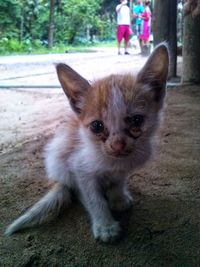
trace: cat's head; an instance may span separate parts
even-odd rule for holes
[[[91,84],[68,66],[64,64],[58,64],[57,69],[58,77],[63,89],[69,100],[70,104],[80,121],[86,139],[100,149],[105,154],[111,157],[120,158],[125,158],[132,153],[141,152],[149,141],[158,124],[159,118],[159,113],[163,106],[165,94],[165,90],[168,73],[169,60],[168,49],[164,43],[155,48],[155,49],[142,69],[135,78],[132,74],[122,75],[112,75],[97,81]]]

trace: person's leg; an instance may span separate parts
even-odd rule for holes
[[[126,55],[130,53],[128,51],[128,47],[129,41],[128,43],[125,39],[124,42],[124,52]]]
[[[121,46],[121,42],[123,37],[123,27],[122,26],[124,25],[118,25],[117,30],[117,36],[118,50],[118,54],[120,55],[121,54],[120,50]]]
[[[144,40],[142,35],[140,36],[141,46],[141,52],[142,56],[144,53],[144,49],[145,45]]]
[[[125,54],[129,54],[128,49],[129,42],[130,30],[129,25],[125,25],[124,28],[124,52]]]
[[[121,46],[121,42],[118,41],[118,55],[122,54],[121,53],[120,50]]]
[[[142,41],[140,37],[139,39],[139,43],[141,51],[142,51]]]
[[[143,45],[141,37],[142,34],[141,29],[141,24],[138,24],[137,27],[138,35],[138,39],[140,47],[141,53],[142,51],[142,47]]]

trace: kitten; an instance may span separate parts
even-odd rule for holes
[[[33,221],[40,222],[48,213],[59,209],[65,203],[71,203],[71,191],[75,192],[91,217],[92,231],[95,238],[105,242],[111,241],[120,235],[120,224],[112,216],[111,210],[125,210],[129,208],[132,202],[132,197],[127,188],[126,179],[135,169],[143,165],[149,158],[151,154],[151,145],[152,137],[159,123],[159,114],[163,106],[169,62],[168,50],[165,44],[161,44],[155,49],[145,65],[135,78],[133,75],[110,75],[91,84],[68,66],[64,64],[57,64],[57,74],[62,87],[70,102],[71,110],[68,115],[66,123],[45,148],[45,157],[46,169],[49,179],[56,182],[52,190],[24,214],[12,223],[6,230],[6,234],[10,235],[20,229],[27,223]]]

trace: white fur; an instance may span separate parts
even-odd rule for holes
[[[124,99],[121,92],[117,86],[113,86],[110,94],[107,112],[106,111],[106,115],[108,122],[110,131],[114,133],[118,133],[121,132],[121,128],[123,127],[123,119],[125,116],[127,109]]]
[[[38,222],[39,223],[51,212],[55,211],[56,210],[58,212],[64,202],[69,203],[70,201],[70,195],[68,190],[66,186],[63,186],[59,184],[54,186],[52,190],[49,192],[39,201],[23,215],[16,220],[10,225],[7,228],[5,233],[6,235],[10,235],[19,230],[26,224],[34,220]]]
[[[72,153],[66,160],[60,163],[58,157],[60,153],[57,152],[63,150],[63,143],[67,140],[63,133],[56,136],[49,146],[46,156],[46,161],[48,166],[51,166],[52,170],[54,177],[57,177],[57,181],[64,183],[79,193],[79,197],[85,207],[89,212],[92,222],[92,229],[95,237],[105,242],[117,237],[120,231],[119,224],[113,219],[107,202],[101,194],[101,184],[105,187],[111,185],[112,190],[109,190],[108,198],[109,206],[113,209],[121,210],[126,209],[130,206],[132,199],[126,188],[125,180],[128,175],[134,168],[144,163],[147,159],[149,155],[145,156],[141,156],[141,160],[137,155],[132,155],[125,159],[114,159],[103,154],[93,143],[88,136],[84,127],[80,127],[79,132],[79,136],[81,143],[77,145],[76,151]],[[48,171],[49,176],[52,177],[52,174]],[[112,183],[116,185],[112,187]],[[134,160],[134,157],[139,158]],[[53,167],[56,162],[55,168]]]

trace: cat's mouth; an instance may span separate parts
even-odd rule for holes
[[[125,158],[129,156],[130,155],[130,151],[126,151],[122,152],[118,153],[120,152],[114,152],[108,151],[110,152],[106,151],[106,153],[109,157],[116,158]]]

